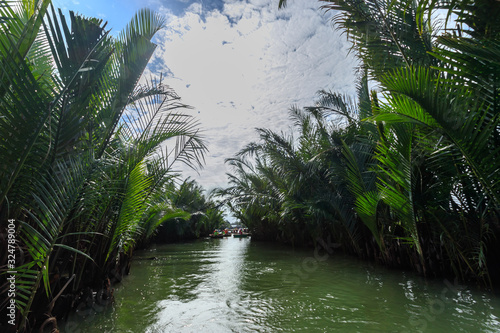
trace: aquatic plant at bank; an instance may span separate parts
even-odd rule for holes
[[[0,64],[2,71],[0,79],[0,156],[3,162],[0,171],[0,225],[2,233],[2,253],[7,253],[6,231],[7,221],[12,220],[16,224],[15,267],[7,267],[7,257],[1,257],[2,283],[5,287],[6,271],[15,271],[16,291],[16,330],[23,332],[35,331],[45,322],[57,326],[55,318],[65,313],[56,313],[54,305],[65,297],[75,304],[83,288],[101,289],[106,281],[119,279],[128,271],[129,259],[136,243],[147,229],[146,215],[152,200],[175,175],[172,166],[176,163],[185,163],[195,168],[201,166],[206,149],[195,119],[183,111],[187,109],[175,92],[158,79],[141,85],[139,80],[156,46],[152,41],[156,32],[164,26],[164,18],[148,9],[139,10],[119,36],[112,37],[103,20],[83,17],[70,12],[68,17],[53,8],[48,0],[0,3]],[[4,315],[9,299],[2,297],[0,312]]]
[[[361,78],[356,103],[350,103],[336,93],[321,92],[316,106],[290,111],[296,127],[294,133],[275,133],[267,129],[259,129],[260,141],[251,143],[235,157],[228,160],[234,171],[229,177],[230,187],[220,192],[246,224],[263,237],[293,243],[312,244],[319,235],[332,237],[346,252],[373,259],[391,266],[411,268],[427,276],[451,276],[488,285],[500,282],[498,239],[500,235],[500,157],[499,133],[500,67],[498,62],[500,25],[491,13],[500,13],[500,3],[483,1],[418,2],[373,0],[348,1],[322,0],[322,9],[335,11],[334,24],[345,32],[352,43],[352,51],[359,57]],[[435,15],[437,9],[444,10],[444,16]]]

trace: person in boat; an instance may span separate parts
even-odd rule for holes
[[[218,232],[216,228],[213,233],[214,236],[217,236],[218,234]]]
[[[239,230],[239,234],[242,235],[243,234],[243,230],[241,227]]]

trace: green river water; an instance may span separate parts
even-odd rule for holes
[[[198,332],[395,332],[500,332],[500,297],[458,285],[446,280],[427,281],[410,273],[388,270],[371,263],[360,261],[321,249],[299,250],[284,246],[255,242],[250,239],[225,238],[221,239],[204,239],[195,242],[161,245],[148,250],[135,253],[131,273],[115,289],[115,303],[105,308],[96,303],[92,311],[80,311],[69,318],[65,324],[61,324],[62,332],[74,333],[95,332]]]

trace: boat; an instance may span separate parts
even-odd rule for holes
[[[222,238],[225,236],[222,234],[213,235],[215,234],[209,234],[210,238]]]
[[[251,234],[247,233],[243,233],[241,234],[237,233],[232,235],[234,236],[232,237],[237,238],[245,238],[249,236]]]

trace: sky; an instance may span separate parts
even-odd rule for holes
[[[138,9],[145,6],[157,10],[167,18],[166,27],[157,34],[154,41],[158,46],[145,73],[146,77],[164,74],[164,83],[171,86],[182,99],[183,103],[190,105],[194,109],[185,111],[198,119],[209,151],[205,157],[206,166],[197,172],[178,165],[184,176],[193,178],[207,190],[227,186],[226,172],[230,171],[224,160],[231,157],[250,142],[259,140],[255,128],[261,127],[288,132],[291,124],[288,118],[288,110],[294,105],[301,107],[312,106],[317,98],[317,91],[324,89],[355,96],[355,68],[358,64],[353,54],[349,53],[350,44],[342,34],[332,26],[333,12],[326,12],[320,9],[321,3],[315,0],[289,0],[286,9],[278,10],[278,0],[118,0],[53,0],[54,5],[64,11],[71,10],[86,16],[99,17],[106,21],[114,34],[118,33]]]

